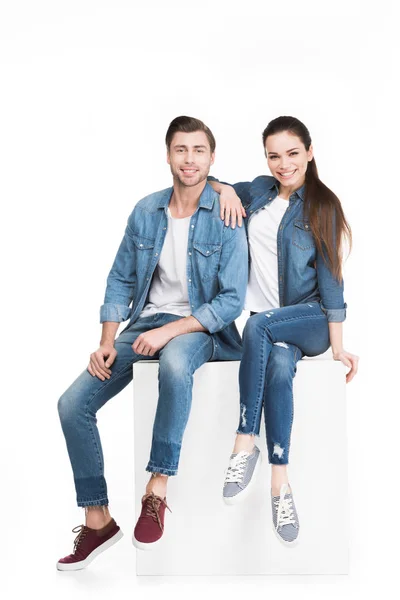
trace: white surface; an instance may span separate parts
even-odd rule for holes
[[[301,525],[298,547],[288,549],[277,540],[272,529],[270,498],[270,471],[266,451],[264,426],[258,441],[264,459],[257,485],[248,500],[242,505],[227,507],[221,499],[222,486],[239,418],[238,382],[238,362],[206,363],[195,374],[192,409],[183,443],[178,476],[170,478],[167,500],[173,514],[166,511],[164,542],[152,552],[137,552],[137,575],[344,574],[348,570],[347,495],[347,458],[344,369],[341,364],[330,360],[310,359],[299,363],[295,384],[295,414],[291,445],[289,474]],[[134,364],[135,482],[136,515],[140,514],[140,503],[149,475],[145,470],[149,455],[158,391],[158,363],[144,362]]]

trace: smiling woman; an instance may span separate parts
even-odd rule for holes
[[[334,358],[350,368],[345,379],[349,382],[357,372],[358,358],[342,348],[342,323],[347,315],[343,295],[342,259],[342,239],[347,236],[351,245],[351,232],[338,198],[319,178],[309,131],[297,118],[282,116],[270,122],[262,134],[264,150],[272,176],[259,176],[252,182],[241,182],[231,187],[215,181],[209,182],[220,195],[221,206],[230,214],[238,208],[237,193],[247,213],[245,222],[250,252],[250,268],[245,307],[251,312],[243,332],[243,352],[239,374],[240,394],[240,422],[223,489],[223,496],[226,504],[234,504],[244,499],[253,484],[260,465],[260,452],[254,442],[260,431],[262,408],[264,412],[269,462],[272,466],[271,494],[272,520],[278,537],[285,545],[292,545],[298,540],[299,520],[288,479],[287,470],[293,414],[293,379],[296,373],[296,363],[304,356],[314,356],[324,353],[331,345]]]

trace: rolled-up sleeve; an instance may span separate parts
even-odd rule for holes
[[[333,275],[321,253],[317,251],[316,267],[317,271],[318,284],[321,300],[321,308],[325,313],[329,322],[345,322],[347,305],[344,301],[344,284],[343,279],[340,281]]]
[[[203,304],[191,314],[211,333],[215,333],[223,329],[239,317],[243,309],[248,278],[248,246],[244,228],[225,228],[224,233],[229,237],[224,241],[221,253],[218,276],[220,291],[211,302]]]
[[[104,303],[100,309],[100,323],[107,321],[120,322],[127,320],[131,314],[131,310],[130,306],[134,297],[136,281],[135,266],[135,248],[130,227],[128,222],[124,236],[107,279],[107,285],[105,294]]]

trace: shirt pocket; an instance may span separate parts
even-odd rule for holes
[[[213,244],[197,242],[193,242],[193,248],[196,250],[195,255],[198,266],[199,273],[202,280],[205,281],[215,278],[217,276],[218,272],[221,250],[221,244]]]
[[[315,247],[315,244],[311,229],[311,224],[307,221],[295,220],[294,223],[292,239],[292,243],[296,246],[302,250],[306,250]]]
[[[132,237],[135,247],[135,253],[136,271],[139,273],[143,273],[147,271],[150,265],[154,252],[155,240],[150,239],[136,234],[135,233]]]

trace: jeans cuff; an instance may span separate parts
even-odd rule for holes
[[[254,435],[256,437],[260,437],[260,433],[258,432],[247,431],[243,431],[243,430],[239,428],[240,429],[236,430],[236,434]]]
[[[171,476],[177,475],[178,471],[177,468],[175,469],[160,467],[154,466],[153,464],[149,463],[146,468],[146,471],[152,473],[159,473],[164,475]]]
[[[107,506],[109,503],[107,496],[96,500],[78,501],[77,500],[77,504],[79,507],[98,506]]]

